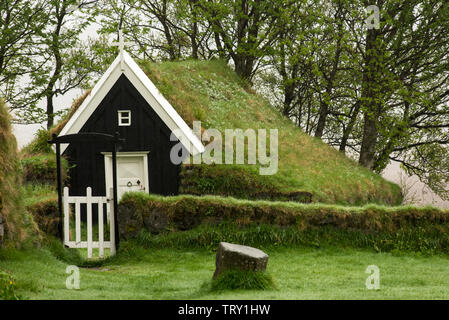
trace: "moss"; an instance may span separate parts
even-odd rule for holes
[[[16,140],[11,130],[10,117],[4,102],[0,99],[0,200],[0,213],[6,225],[6,238],[7,242],[19,247],[32,243],[39,240],[38,231],[37,227],[32,218],[24,208],[21,191],[22,177],[21,167],[18,154]]]

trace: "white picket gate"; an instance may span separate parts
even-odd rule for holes
[[[115,232],[114,209],[112,198],[112,188],[110,192],[111,197],[101,196],[92,196],[92,191],[90,187],[86,187],[86,196],[69,196],[69,187],[64,187],[63,203],[64,225],[64,244],[71,248],[87,248],[88,258],[92,258],[92,248],[99,248],[99,258],[104,258],[104,249],[109,247],[111,256],[116,254],[115,239]],[[81,204],[86,204],[87,210],[87,240],[81,239]],[[98,241],[93,241],[92,206],[94,204],[98,204],[97,208],[98,216]],[[74,204],[75,212],[75,239],[70,239],[70,204]],[[109,224],[109,235],[110,233],[109,241],[104,241],[104,216],[103,211],[106,204],[107,212],[107,221]]]

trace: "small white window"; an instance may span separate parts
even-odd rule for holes
[[[131,124],[131,111],[129,110],[119,110],[118,113],[118,125],[121,126],[130,126]]]

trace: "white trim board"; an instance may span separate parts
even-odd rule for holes
[[[117,152],[116,155],[121,157],[125,157],[127,156],[131,157],[136,156],[142,156],[146,155],[150,153],[150,151],[130,151],[126,152]],[[104,155],[112,157],[112,152],[101,152],[102,155]]]
[[[92,91],[62,129],[60,135],[77,134],[122,74],[124,74],[171,131],[175,133],[177,137],[187,150],[190,150],[193,155],[204,152],[205,148],[199,139],[171,105],[160,92],[137,64],[126,51],[123,52],[124,62],[123,60],[124,67],[121,71],[120,54],[114,61],[94,87]],[[64,152],[68,145],[63,143],[61,146],[61,154]]]

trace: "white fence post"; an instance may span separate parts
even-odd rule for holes
[[[63,198],[64,208],[64,244],[67,245],[68,245],[70,236],[69,215],[69,191],[68,187],[64,187],[64,194]]]
[[[75,201],[75,223],[76,225],[75,230],[76,236],[75,234],[75,239],[76,243],[80,243],[81,241],[81,217],[80,202],[77,198]]]
[[[110,211],[109,209],[110,229],[110,255],[112,256],[116,254],[115,239],[115,233],[114,204],[113,198],[114,196],[113,188],[110,188],[109,193],[109,205]]]
[[[104,230],[103,207],[103,198],[100,198],[99,202],[98,200],[98,220],[99,244],[99,258],[103,258],[104,256]]]
[[[92,258],[92,192],[90,187],[86,187],[86,195],[87,215],[87,240],[88,258]]]

